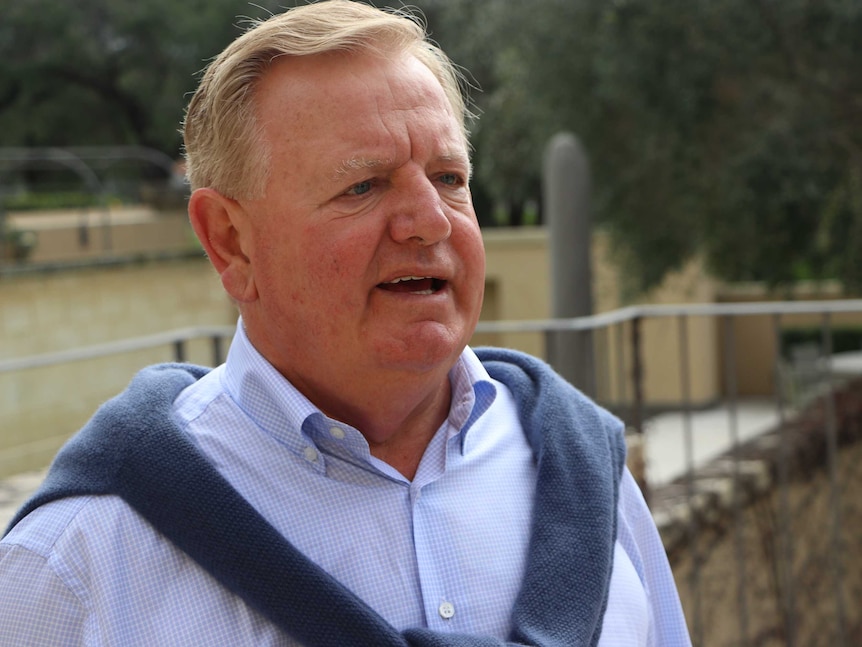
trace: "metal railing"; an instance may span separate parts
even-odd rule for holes
[[[650,444],[650,419],[657,419],[654,409],[673,409],[682,427],[683,463],[677,479],[645,492],[669,545],[694,645],[859,645],[862,620],[857,609],[862,562],[846,545],[862,529],[848,523],[847,507],[862,494],[862,477],[854,478],[838,465],[842,443],[854,443],[862,437],[862,382],[841,367],[853,358],[862,368],[862,348],[850,358],[833,355],[833,330],[837,316],[854,317],[862,340],[862,300],[812,301],[637,306],[580,319],[480,323],[478,331],[487,334],[513,333],[592,332],[596,351],[595,370],[611,374],[616,388],[597,389],[594,398],[624,416],[633,434]],[[769,320],[769,334],[760,341],[774,348],[771,393],[765,394],[774,409],[774,422],[754,440],[741,438],[740,409],[746,395],[740,392],[741,359],[736,330],[739,321],[756,317]],[[721,430],[697,428],[700,409],[710,406],[693,400],[692,320],[699,318],[713,323],[712,336],[697,343],[713,343],[719,358],[718,401],[710,403],[726,415],[726,446],[710,464],[695,463],[697,445]],[[807,366],[804,394],[794,387],[798,370],[782,351],[782,335],[788,323],[806,317],[819,331],[813,380]],[[675,336],[675,346],[662,359],[665,376],[678,381],[675,401],[651,404],[645,395],[651,379],[645,350],[652,342],[645,337],[645,326],[663,322],[663,342]],[[817,496],[827,503],[822,526],[812,530],[829,539],[818,548],[805,527],[806,501]],[[823,483],[818,494],[812,488],[817,474]],[[645,483],[650,484],[650,464],[646,465]],[[847,605],[854,589],[858,593],[854,604]],[[794,432],[802,425],[805,437]],[[752,585],[758,578],[766,584]]]
[[[842,460],[841,453],[858,446],[862,422],[862,381],[847,376],[837,379],[838,360],[833,353],[833,331],[838,317],[849,318],[862,330],[862,300],[636,306],[578,319],[495,322],[481,321],[476,332],[487,334],[537,334],[591,331],[596,350],[597,400],[623,416],[634,439],[652,442],[660,412],[672,412],[681,427],[682,462],[676,476],[657,485],[649,475],[656,463],[645,465],[646,493],[671,558],[695,645],[852,645],[862,629],[858,601],[848,604],[855,587],[862,585],[858,557],[848,547],[848,533],[854,533],[854,507],[862,477],[852,460]],[[42,355],[0,361],[0,376],[159,347],[169,347],[176,361],[185,361],[188,342],[209,338],[213,365],[223,361],[225,341],[234,327],[200,327]],[[751,437],[742,435],[741,409],[747,395],[741,391],[739,376],[748,358],[740,356],[738,322],[753,317],[767,318],[769,339],[762,340],[775,348],[771,372],[775,380],[768,398],[774,411],[774,425]],[[805,382],[805,398],[786,386],[794,371],[781,350],[781,338],[788,325],[797,325],[800,317],[811,317],[820,331],[816,358],[817,379]],[[725,447],[706,462],[698,459],[698,447],[720,431],[699,429],[701,411],[719,407],[726,417]],[[706,371],[716,372],[712,397],[695,394],[696,377],[704,372],[693,350],[701,355],[705,344],[722,359]],[[826,501],[816,533],[827,538],[821,549],[813,547],[807,521],[814,518],[813,499]],[[661,387],[676,386],[671,396],[656,404],[651,381],[659,368],[668,372]],[[676,349],[653,354],[656,337],[666,345],[671,338]]]
[[[173,346],[173,360],[179,362],[186,362],[186,346],[189,341],[205,338],[210,340],[212,352],[212,365],[219,365],[224,359],[224,340],[230,338],[234,332],[234,326],[201,326],[177,329],[155,334],[43,354],[0,360],[0,374],[59,365],[168,346]]]

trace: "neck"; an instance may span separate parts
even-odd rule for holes
[[[316,362],[296,362],[297,353],[290,353],[268,342],[268,335],[256,333],[251,317],[243,320],[248,339],[263,356],[311,402],[329,417],[354,427],[366,438],[372,455],[392,466],[407,478],[412,480],[427,446],[448,415],[451,403],[451,389],[448,373],[461,351],[446,359],[423,365],[381,365],[377,363],[345,362],[336,366]]]
[[[370,424],[356,427],[362,432],[369,444],[370,454],[392,466],[408,479],[413,479],[426,449],[431,440],[448,416],[451,402],[451,388],[448,377],[429,395],[428,399],[406,416],[396,414],[389,425],[385,426]],[[375,412],[377,419],[383,421],[379,412]]]
[[[371,455],[389,464],[407,478],[412,480],[429,442],[448,416],[451,403],[451,387],[448,376],[448,370],[444,373],[438,369],[433,376],[426,375],[412,379],[403,377],[372,385],[369,381],[357,376],[352,383],[363,387],[351,394],[343,390],[316,389],[310,384],[294,377],[289,377],[294,386],[329,417],[353,426],[367,439]]]

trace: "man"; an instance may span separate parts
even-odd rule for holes
[[[507,350],[474,352],[466,347],[480,312],[484,278],[484,247],[470,200],[466,110],[453,67],[411,19],[346,0],[334,0],[292,9],[263,23],[234,42],[210,65],[188,109],[185,127],[192,225],[241,316],[226,364],[212,370],[170,364],[145,370],[62,450],[42,491],[23,509],[0,546],[0,645],[503,645],[688,645],[688,637],[669,568],[648,510],[623,462],[622,426],[535,360]]]

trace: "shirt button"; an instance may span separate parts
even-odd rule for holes
[[[344,439],[345,433],[343,429],[337,426],[334,426],[329,429],[329,431],[332,437],[339,440]]]
[[[455,610],[453,604],[449,602],[442,602],[438,608],[438,612],[440,616],[444,619],[449,619],[453,617],[455,613]]]
[[[316,449],[310,446],[308,446],[303,449],[304,457],[310,462],[314,462],[317,460],[318,456]]]

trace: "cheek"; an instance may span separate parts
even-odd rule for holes
[[[470,278],[472,284],[484,286],[485,272],[485,256],[484,245],[480,230],[477,225],[467,224],[459,237],[460,242],[458,251],[464,263],[465,268]]]
[[[484,297],[485,281],[485,256],[484,247],[481,235],[477,233],[466,238],[459,251],[464,263],[463,269],[466,274],[465,291],[460,297],[464,315],[475,323],[479,318]]]
[[[303,253],[303,260],[300,267],[294,267],[295,277],[294,284],[301,283],[298,287],[321,306],[325,305],[329,314],[337,315],[350,310],[367,300],[367,278],[372,258],[368,252],[369,243],[359,237],[348,237],[333,241],[331,235],[326,244],[309,243]]]
[[[303,253],[309,249],[294,236],[288,239],[275,232],[263,232],[257,248],[257,253],[253,261],[256,282],[262,299],[279,319],[294,319],[313,304],[313,295],[319,291],[319,286],[315,285],[316,277],[321,273],[312,265],[320,257],[316,255]]]

